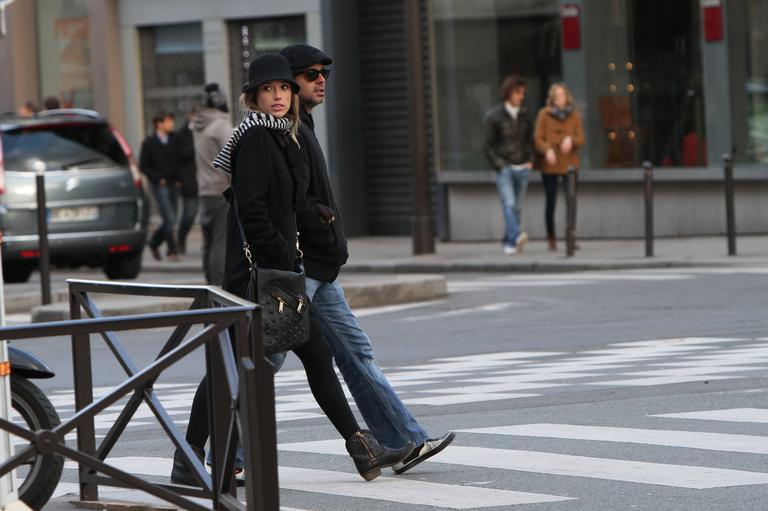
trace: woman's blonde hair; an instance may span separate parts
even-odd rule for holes
[[[289,111],[286,115],[292,122],[292,126],[290,130],[290,135],[293,140],[298,143],[297,135],[300,122],[300,106],[298,95],[291,90],[292,97],[291,102],[291,107]],[[257,103],[258,87],[240,95],[239,102],[242,108],[247,111],[265,113],[259,108]]]
[[[557,88],[561,88],[565,91],[567,104],[569,106],[573,106],[574,101],[572,93],[568,87],[564,82],[556,82],[551,85],[548,92],[546,103],[548,107],[554,107],[554,98],[555,92]]]

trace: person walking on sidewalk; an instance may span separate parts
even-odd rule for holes
[[[431,438],[403,403],[384,375],[375,359],[370,339],[359,325],[346,300],[342,288],[337,279],[341,266],[347,261],[348,252],[339,212],[329,181],[324,154],[314,132],[314,122],[311,113],[314,108],[323,103],[332,60],[320,50],[305,44],[287,46],[281,52],[290,62],[294,78],[300,87],[301,117],[299,140],[302,155],[309,167],[309,202],[306,209],[297,213],[300,234],[299,241],[303,256],[311,315],[320,326],[338,367],[366,423],[378,440],[387,446],[401,448],[410,444],[416,445],[404,460],[393,467],[395,473],[403,473],[444,449],[453,441],[456,433],[448,432],[438,438]]]
[[[167,245],[167,251],[168,259],[172,261],[180,260],[174,235],[176,195],[176,183],[179,179],[179,165],[176,151],[173,142],[174,117],[170,112],[159,112],[153,119],[154,132],[143,141],[140,156],[140,168],[150,181],[152,190],[162,222],[151,235],[148,245],[155,260],[162,260],[159,248],[164,241]]]
[[[222,288],[238,296],[244,297],[249,277],[249,263],[243,251],[244,242],[250,246],[254,264],[260,268],[297,271],[298,255],[295,212],[306,199],[306,186],[309,180],[308,170],[301,159],[297,138],[299,119],[298,85],[294,82],[289,62],[279,54],[265,54],[255,59],[249,66],[249,81],[243,88],[242,104],[247,114],[214,162],[215,166],[231,173],[232,187],[227,193],[233,204],[228,214],[224,281]],[[350,408],[333,367],[332,355],[322,338],[310,336],[310,341],[294,351],[304,366],[310,388],[316,400],[342,437],[360,475],[369,481],[380,475],[381,469],[399,462],[412,450],[413,443],[394,449],[381,446],[373,434],[360,428]],[[204,454],[203,448],[208,436],[207,382],[204,378],[194,398],[186,437],[201,462]],[[171,480],[181,484],[197,484],[178,449],[175,454]],[[246,240],[242,239],[239,222],[242,226]]]
[[[573,96],[566,84],[558,81],[549,88],[546,104],[538,113],[535,128],[534,142],[536,151],[541,157],[540,164],[545,195],[545,220],[548,239],[548,247],[551,252],[557,250],[554,216],[557,195],[558,181],[562,180],[564,189],[567,185],[566,177],[569,166],[573,166],[578,172],[579,164],[579,148],[584,145],[585,140],[581,116],[574,108]]]
[[[179,171],[178,192],[180,192],[181,210],[177,236],[178,250],[181,255],[186,254],[186,240],[196,218],[198,209],[198,187],[193,133],[191,125],[195,115],[191,111],[186,122],[175,134],[176,151],[179,162]]]
[[[529,180],[529,172],[533,165],[533,123],[523,103],[526,91],[526,83],[523,78],[511,74],[502,81],[499,92],[501,103],[490,109],[485,115],[485,144],[484,148],[486,156],[496,171],[496,182],[500,198],[505,224],[505,233],[503,239],[503,250],[505,254],[518,254],[528,240],[528,235],[521,227],[521,218],[522,206]]]
[[[203,239],[202,264],[207,284],[221,286],[223,281],[227,216],[230,206],[222,194],[230,185],[230,175],[213,166],[213,161],[229,139],[232,133],[227,100],[217,83],[210,83],[204,86],[202,97],[202,106],[196,113],[192,127],[197,168],[197,180],[199,193],[200,221]]]

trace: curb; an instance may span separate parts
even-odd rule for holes
[[[402,275],[394,276],[389,275],[373,277],[348,279],[341,282],[348,302],[351,308],[369,307],[438,299],[448,295],[447,282],[442,275]],[[190,299],[155,297],[143,297],[139,303],[135,297],[120,296],[96,299],[96,304],[104,316],[115,316],[135,314],[143,314],[174,311],[188,309],[192,302]],[[31,307],[31,323],[62,321],[70,319],[69,303],[67,301]],[[64,293],[65,300],[68,293]]]

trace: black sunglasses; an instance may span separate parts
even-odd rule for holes
[[[321,74],[325,80],[330,76],[330,68],[325,68],[325,67],[318,70],[312,68],[304,70],[303,73],[308,82],[314,82],[318,79]]]

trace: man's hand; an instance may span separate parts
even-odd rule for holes
[[[323,220],[327,224],[329,224],[335,220],[335,215],[334,211],[330,208],[320,203],[315,203],[315,209],[318,214]]]
[[[548,148],[545,154],[545,159],[548,165],[555,165],[557,162],[557,158],[556,154],[552,148]]]
[[[159,183],[160,186],[166,186],[167,182],[165,178],[160,178]]]
[[[525,163],[525,167],[529,170],[531,170],[533,167],[533,163],[529,161]]]

